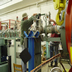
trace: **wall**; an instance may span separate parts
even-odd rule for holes
[[[19,18],[20,21],[22,17],[22,14],[26,12],[27,13],[29,17],[33,15],[31,14],[38,13],[48,13],[50,10],[51,14],[51,18],[55,20],[55,19],[57,12],[54,8],[53,1],[51,0],[50,1],[42,3],[37,6],[37,5],[30,6],[22,9],[11,12],[7,14],[1,15],[0,18],[2,20],[10,19],[14,19],[15,21],[17,15]]]

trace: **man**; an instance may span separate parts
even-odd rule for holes
[[[50,57],[53,57],[53,53],[54,51],[55,55],[59,53],[58,52],[59,42],[54,42],[56,41],[52,42],[51,40],[50,45]],[[59,37],[61,35],[57,34],[53,33],[52,35],[51,33],[51,37]],[[58,63],[57,64],[57,59],[55,59],[55,63],[54,67],[56,67]],[[55,22],[54,23],[53,25],[57,24],[56,23],[54,20],[50,19],[51,22]],[[51,66],[53,66],[53,60],[51,63]],[[58,33],[59,33],[59,32],[58,31]]]
[[[23,45],[24,41],[23,43],[24,39],[24,32],[25,30],[28,34],[28,28],[33,24],[34,16],[37,14],[33,14],[33,16],[28,19],[28,17],[27,13],[25,13],[22,15],[21,28],[21,45]]]
[[[28,17],[27,13],[25,13],[22,15],[21,28],[21,43],[22,49],[23,51],[26,47],[27,49],[27,39],[23,37],[26,37],[24,36],[24,32],[25,30],[28,34],[28,29],[33,23],[34,18],[35,20],[34,16],[37,14],[33,14],[33,16],[28,19]],[[22,63],[21,61],[22,65],[23,72],[26,72],[27,68],[27,64],[24,64],[23,60]]]

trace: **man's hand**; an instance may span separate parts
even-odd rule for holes
[[[36,13],[34,14],[32,15],[35,16],[38,14]]]

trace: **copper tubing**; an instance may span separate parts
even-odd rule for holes
[[[46,61],[35,68],[30,72],[35,72],[35,71],[43,66],[47,63],[53,60],[54,59],[59,58],[57,57],[61,57],[61,54],[58,54],[54,56]]]

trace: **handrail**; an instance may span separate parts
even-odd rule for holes
[[[61,57],[61,54],[58,54],[54,56],[46,61],[35,68],[30,72],[34,72],[38,69],[43,66],[47,63],[53,60],[54,59],[59,58],[57,57]]]

